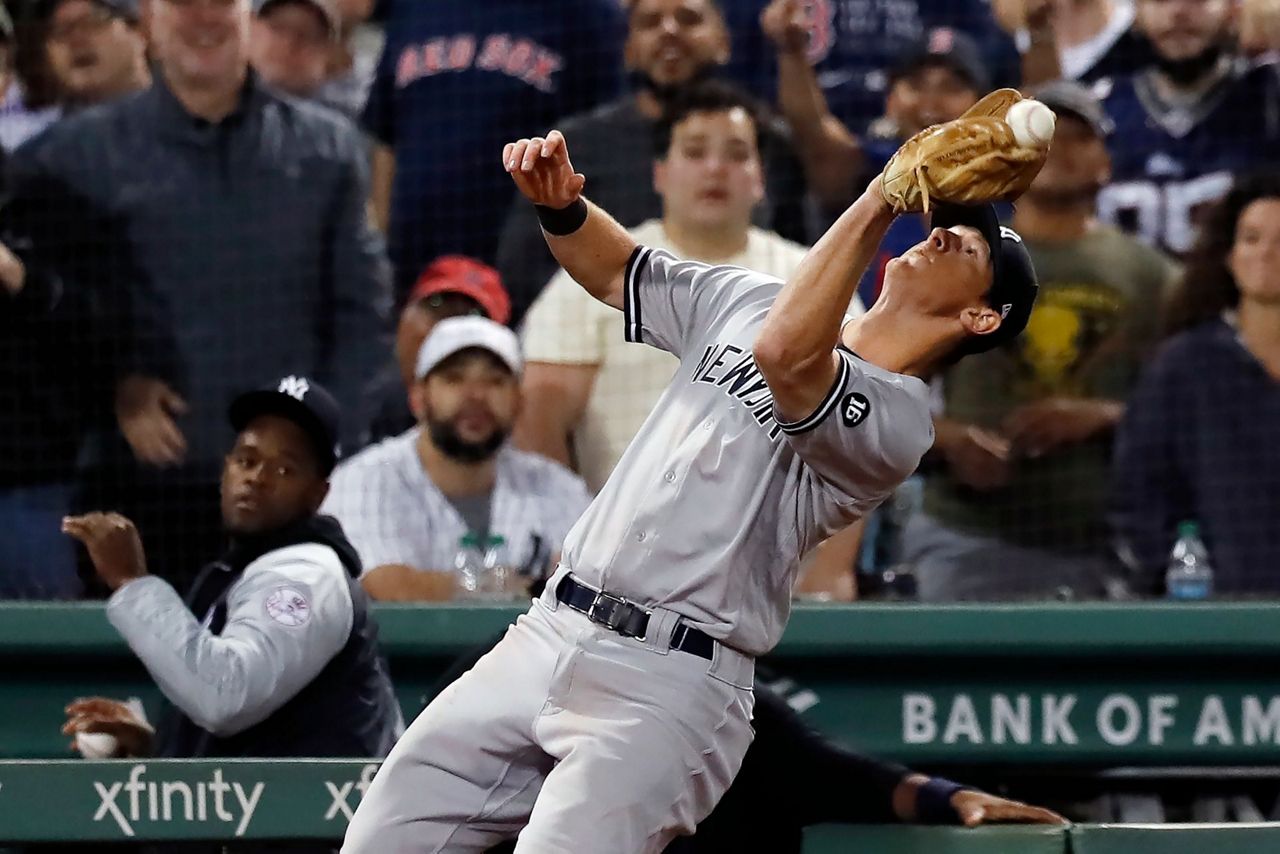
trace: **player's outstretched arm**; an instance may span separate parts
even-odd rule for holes
[[[895,216],[881,192],[877,178],[808,252],[773,304],[754,347],[755,359],[774,396],[775,411],[786,421],[799,421],[813,412],[829,392],[838,370],[834,350],[838,342],[842,320],[861,276]]]
[[[574,171],[563,135],[553,129],[546,138],[536,137],[507,144],[503,152],[503,164],[522,194],[539,208],[539,217],[547,243],[560,265],[594,297],[618,309],[623,306],[623,282],[626,265],[637,245],[625,229],[604,211],[582,197],[585,176]]]

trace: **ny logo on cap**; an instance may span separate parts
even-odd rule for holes
[[[1023,242],[1021,237],[1011,228],[1004,226],[1000,226],[999,228],[1002,239],[1003,238],[1012,240],[1020,244]]]
[[[281,381],[277,390],[281,393],[288,395],[299,401],[303,401],[309,390],[309,382],[304,378],[290,375]]]

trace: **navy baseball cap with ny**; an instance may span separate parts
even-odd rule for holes
[[[938,205],[932,214],[931,227],[969,226],[977,229],[983,236],[991,250],[992,268],[992,282],[986,301],[1002,318],[1001,326],[994,332],[986,335],[975,335],[960,349],[963,354],[974,354],[988,351],[1011,341],[1021,333],[1028,323],[1038,291],[1038,284],[1033,264],[1020,236],[1012,229],[1001,225],[994,206],[989,204],[976,206]]]
[[[340,425],[340,407],[330,393],[318,383],[302,375],[289,375],[263,388],[239,395],[231,403],[228,414],[231,425],[238,432],[243,431],[250,422],[261,415],[276,415],[292,421],[300,427],[310,440],[322,471],[326,476],[331,473],[340,456],[338,440]]]

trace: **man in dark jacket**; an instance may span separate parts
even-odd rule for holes
[[[378,757],[387,754],[402,725],[386,667],[377,651],[377,629],[359,582],[360,560],[335,520],[315,514],[328,489],[328,477],[336,461],[337,404],[322,387],[305,377],[289,375],[272,388],[237,396],[230,408],[230,422],[239,434],[224,464],[221,494],[222,514],[232,547],[200,572],[185,603],[167,582],[149,574],[137,530],[129,520],[115,513],[96,513],[65,519],[62,529],[85,545],[99,575],[112,591],[106,614],[149,671],[169,703],[157,736],[127,705],[100,697],[73,702],[63,731],[76,737],[82,753],[179,757],[314,756]],[[90,751],[77,738],[84,733],[106,733],[117,740]]]
[[[0,540],[0,599],[67,599],[79,597],[81,586],[71,545],[59,533],[60,520],[71,508],[74,460],[95,401],[91,387],[94,373],[90,365],[74,365],[77,349],[84,346],[84,305],[58,281],[27,267],[7,242],[0,242],[0,526],[6,533]],[[0,233],[6,231],[0,214]],[[97,408],[106,409],[99,398]]]
[[[157,72],[148,91],[68,117],[14,155],[11,165],[13,226],[31,244],[31,261],[61,277],[69,289],[94,297],[105,335],[95,348],[79,352],[81,363],[110,373],[117,426],[94,445],[90,463],[103,471],[103,490],[91,503],[121,508],[139,523],[158,572],[175,579],[175,567],[193,567],[216,548],[221,534],[214,496],[220,458],[231,437],[221,415],[235,392],[287,371],[305,372],[327,384],[344,407],[343,441],[357,445],[368,419],[370,385],[389,355],[389,274],[381,241],[366,222],[367,152],[357,130],[340,115],[267,91],[248,68],[249,0],[213,4],[155,0],[142,7]]]

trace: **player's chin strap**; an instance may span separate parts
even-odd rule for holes
[[[932,777],[925,783],[919,786],[916,793],[916,813],[918,821],[925,824],[955,824],[960,822],[960,817],[952,802],[952,797],[959,791],[967,787],[942,777]]]

